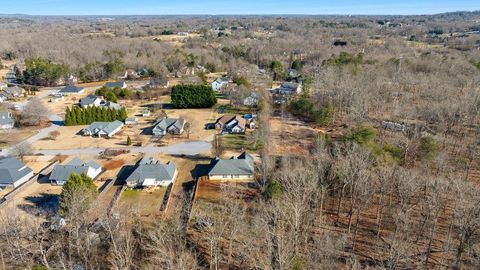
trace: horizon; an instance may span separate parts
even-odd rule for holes
[[[376,16],[380,15],[387,16],[431,15],[452,12],[472,12],[480,10],[480,1],[462,0],[453,2],[444,0],[435,1],[431,0],[418,1],[410,0],[386,3],[378,0],[371,0],[359,1],[347,0],[333,3],[322,0],[318,1],[312,0],[298,0],[293,7],[290,2],[285,0],[267,0],[261,1],[247,0],[240,2],[229,0],[205,0],[200,3],[193,0],[185,0],[180,3],[173,3],[161,1],[141,0],[134,3],[122,0],[118,1],[108,0],[99,2],[92,0],[79,1],[61,0],[19,0],[2,9],[1,15],[48,16],[250,16],[267,16],[271,15],[296,16]]]

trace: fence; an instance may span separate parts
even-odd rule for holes
[[[26,182],[14,189],[2,198],[0,203],[0,207],[2,207],[9,203],[16,195],[30,186],[35,182],[38,180],[39,176],[44,175],[46,175],[51,172],[51,171],[55,165],[59,163],[58,159],[48,165],[44,168],[37,174],[36,174]]]

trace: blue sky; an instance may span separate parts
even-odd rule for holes
[[[9,14],[18,13],[36,15],[159,15],[186,14],[353,14],[430,14],[450,11],[469,10],[480,10],[480,0],[398,0],[394,1],[384,0],[276,0],[154,0],[0,0],[0,14]]]

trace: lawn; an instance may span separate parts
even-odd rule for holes
[[[118,206],[122,209],[126,210],[130,210],[135,213],[142,217],[150,218],[154,218],[160,215],[160,209],[166,192],[166,188],[158,188],[154,190],[126,189],[121,195],[120,201]]]
[[[259,150],[262,146],[262,144],[255,136],[253,132],[248,132],[248,131],[244,134],[226,134],[221,137],[223,147],[227,149],[228,150],[246,150],[255,151]]]

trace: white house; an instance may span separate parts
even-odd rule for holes
[[[246,127],[246,120],[243,118],[239,116],[233,115],[225,115],[216,120],[215,127],[217,130],[221,130],[224,133],[238,134],[245,133]]]
[[[0,187],[3,188],[8,187],[15,188],[19,186],[27,181],[34,176],[33,170],[18,160],[12,157],[7,157],[3,158],[0,158]]]
[[[153,158],[144,158],[138,162],[136,167],[130,176],[126,179],[126,183],[128,187],[132,188],[141,187],[147,187],[162,186],[166,187],[173,183],[177,177],[178,173],[176,166],[172,161],[165,163],[167,164],[162,164],[157,160]]]
[[[11,129],[14,127],[15,123],[15,121],[12,114],[9,112],[0,112],[0,129]]]
[[[97,163],[93,161],[89,161],[88,163],[84,163],[80,158],[76,157],[69,162],[63,165],[55,165],[50,176],[50,182],[54,185],[64,185],[67,181],[73,172],[79,175],[85,174],[92,179],[95,179],[102,171],[102,167]]]
[[[107,137],[109,138],[113,136],[117,133],[122,129],[124,125],[121,121],[116,120],[112,122],[94,122],[88,127],[81,130],[81,134],[84,136],[103,137]]]
[[[211,85],[213,90],[217,92],[221,92],[221,91],[224,87],[228,86],[228,78],[226,77],[221,77],[219,78],[218,78],[214,81],[213,81]]]

